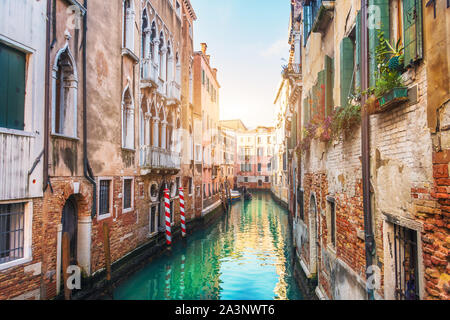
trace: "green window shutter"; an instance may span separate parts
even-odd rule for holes
[[[326,110],[325,106],[326,96],[325,84],[326,78],[326,70],[321,70],[318,75],[317,92],[317,97],[318,101],[317,108],[317,114],[320,118],[321,121],[325,118]]]
[[[304,35],[303,39],[304,41],[304,45],[305,47],[310,33],[311,27],[312,12],[312,9],[310,5],[306,5],[308,6],[304,6],[303,15],[303,25]]]
[[[355,83],[355,87],[358,89],[362,88],[361,87],[361,67],[360,69],[361,63],[361,13],[359,10],[357,15],[356,22],[356,38],[355,42],[356,46],[356,68]]]
[[[297,112],[294,112],[292,119],[291,136],[291,149],[295,148],[297,144]]]
[[[304,126],[305,126],[309,123],[310,119],[310,110],[309,99],[310,98],[306,97],[303,102],[303,108]]]
[[[422,8],[422,0],[403,0],[403,14],[404,36],[404,44],[405,66],[410,66],[415,62],[423,58],[423,40],[422,33],[423,28],[422,15],[423,17]]]
[[[26,59],[24,53],[0,43],[0,122],[0,126],[12,129],[20,130],[24,130],[24,112],[25,90],[25,69]]]
[[[340,102],[341,106],[345,106],[347,104],[349,95],[351,92],[354,64],[354,50],[352,40],[347,37],[341,41],[340,48]]]
[[[369,86],[375,86],[375,82],[377,69],[376,58],[376,48],[378,45],[378,31],[380,30],[384,32],[384,38],[390,40],[390,19],[389,0],[369,0],[369,6],[377,6],[380,10],[380,24],[374,28],[368,28],[368,36],[369,44],[368,42],[369,50]]]
[[[0,127],[7,127],[7,103],[8,81],[9,71],[8,56],[4,47],[0,42]]]
[[[326,55],[325,58],[325,117],[331,115],[333,107],[333,59]]]

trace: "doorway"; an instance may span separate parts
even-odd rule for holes
[[[77,245],[78,223],[78,213],[76,201],[75,197],[71,196],[66,202],[63,208],[62,217],[62,234],[67,233],[69,237],[70,244],[69,245],[69,260],[71,265],[77,265]]]
[[[310,228],[310,273],[313,274],[318,273],[318,262],[317,264],[318,256],[318,241],[319,243],[318,235],[317,210],[316,197],[312,194],[310,200],[309,210]]]

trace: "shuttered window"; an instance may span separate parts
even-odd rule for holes
[[[25,125],[24,120],[25,84],[25,76],[26,54],[2,43],[0,43],[0,127],[19,130],[24,130]]]
[[[379,13],[379,19],[369,16],[369,21],[373,21],[376,22],[375,28],[368,28],[369,48],[369,86],[373,87],[375,85],[377,69],[376,58],[376,48],[379,44],[378,37],[378,31],[380,30],[384,32],[385,39],[390,39],[390,19],[389,0],[369,0],[369,7],[372,6],[378,10],[374,11],[370,11],[370,14],[374,15]]]
[[[422,16],[422,0],[403,0],[403,14],[404,36],[404,44],[405,66],[410,66],[415,62],[423,58],[423,42],[422,31],[423,27]]]
[[[361,13],[362,12],[358,11],[356,22],[356,31],[355,42],[356,46],[355,51],[355,64],[356,70],[355,81],[355,85],[356,89],[360,89],[361,87],[361,34]]]
[[[354,45],[351,39],[346,37],[341,41],[340,48],[340,103],[343,108],[348,102],[348,98],[352,91],[352,83],[354,67]]]
[[[306,6],[305,5],[303,12],[304,16],[303,17],[303,24],[304,38],[303,36],[304,42],[304,46],[306,46],[307,41],[311,31],[312,25],[312,9],[310,5]]]
[[[325,56],[325,117],[330,116],[333,110],[333,99],[334,75],[334,60],[328,56]]]

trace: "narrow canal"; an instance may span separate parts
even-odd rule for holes
[[[232,209],[211,226],[190,236],[186,242],[176,242],[170,256],[165,255],[152,262],[146,267],[132,276],[114,290],[114,299],[123,300],[183,300],[299,300],[303,297],[294,279],[292,261],[292,238],[288,220],[288,212],[275,203],[269,193],[255,193],[252,201],[241,201],[233,205]]]

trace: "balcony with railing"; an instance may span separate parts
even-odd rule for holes
[[[167,85],[165,81],[158,76],[157,83],[158,88],[157,89],[159,94],[164,95],[162,96],[167,96]]]
[[[175,101],[180,102],[181,100],[181,86],[175,81],[170,81],[168,85],[168,98]]]
[[[140,165],[142,169],[151,170],[164,170],[179,171],[181,168],[181,157],[180,153],[174,152],[156,147],[150,146],[141,146],[140,151]]]
[[[152,60],[148,58],[149,59],[143,59],[141,69],[142,67],[142,82],[152,82],[155,84],[159,83],[158,82],[158,65],[154,64]]]

